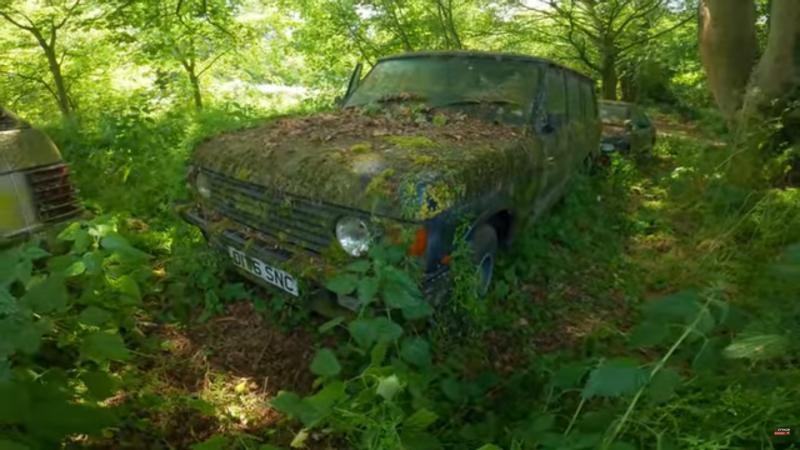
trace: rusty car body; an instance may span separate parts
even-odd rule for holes
[[[69,168],[64,162],[57,147],[45,133],[35,128],[12,113],[0,107],[0,245],[6,245],[43,228],[66,221],[79,216],[81,212],[75,190],[69,178]]]
[[[618,151],[636,154],[643,154],[649,152],[654,147],[656,139],[656,129],[642,108],[632,103],[618,101],[602,100],[600,104],[600,114],[602,125],[602,132],[601,147],[603,151],[608,152]]]
[[[194,200],[180,209],[185,219],[201,228],[209,241],[227,254],[238,268],[262,284],[276,286],[295,296],[304,291],[305,280],[320,281],[330,266],[364,256],[378,237],[397,233],[410,237],[409,253],[419,258],[423,269],[420,282],[423,292],[431,296],[448,283],[449,259],[462,224],[468,223],[463,235],[473,250],[480,293],[485,293],[491,281],[497,249],[511,240],[516,230],[538,217],[562,196],[572,175],[599,153],[600,128],[593,79],[544,59],[518,55],[476,52],[434,52],[405,54],[381,59],[362,80],[359,67],[354,73],[340,109],[302,117],[281,117],[252,128],[226,133],[201,143],[191,158],[190,185],[194,187]]]

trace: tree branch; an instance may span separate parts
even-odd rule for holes
[[[622,47],[618,50],[618,54],[621,54],[637,46],[641,45],[661,36],[673,31],[681,27],[686,24],[690,21],[696,19],[696,15],[692,14],[677,23],[677,24],[659,32],[651,35],[649,35],[642,39]]]

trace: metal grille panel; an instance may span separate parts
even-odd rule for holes
[[[79,215],[80,209],[75,189],[70,181],[69,168],[65,163],[34,169],[26,172],[26,176],[30,185],[34,201],[40,221],[44,223],[55,223]]]
[[[265,234],[281,242],[318,254],[330,245],[334,238],[334,229],[337,218],[345,214],[361,215],[360,213],[341,207],[295,195],[270,189],[254,184],[234,179],[206,169],[202,169],[203,174],[207,176],[211,184],[211,204],[220,213],[239,223]]]

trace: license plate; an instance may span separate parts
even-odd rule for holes
[[[297,280],[291,275],[284,271],[266,264],[262,261],[256,258],[247,255],[241,251],[229,246],[228,253],[232,260],[234,265],[243,270],[295,296],[299,296],[299,292]]]

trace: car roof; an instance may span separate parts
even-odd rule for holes
[[[422,52],[411,52],[387,56],[378,59],[378,62],[401,59],[409,59],[421,57],[457,57],[474,58],[493,59],[499,61],[505,60],[529,62],[546,65],[562,69],[587,81],[594,83],[596,81],[587,75],[565,66],[559,64],[547,59],[531,56],[513,53],[478,51],[426,51]]]

